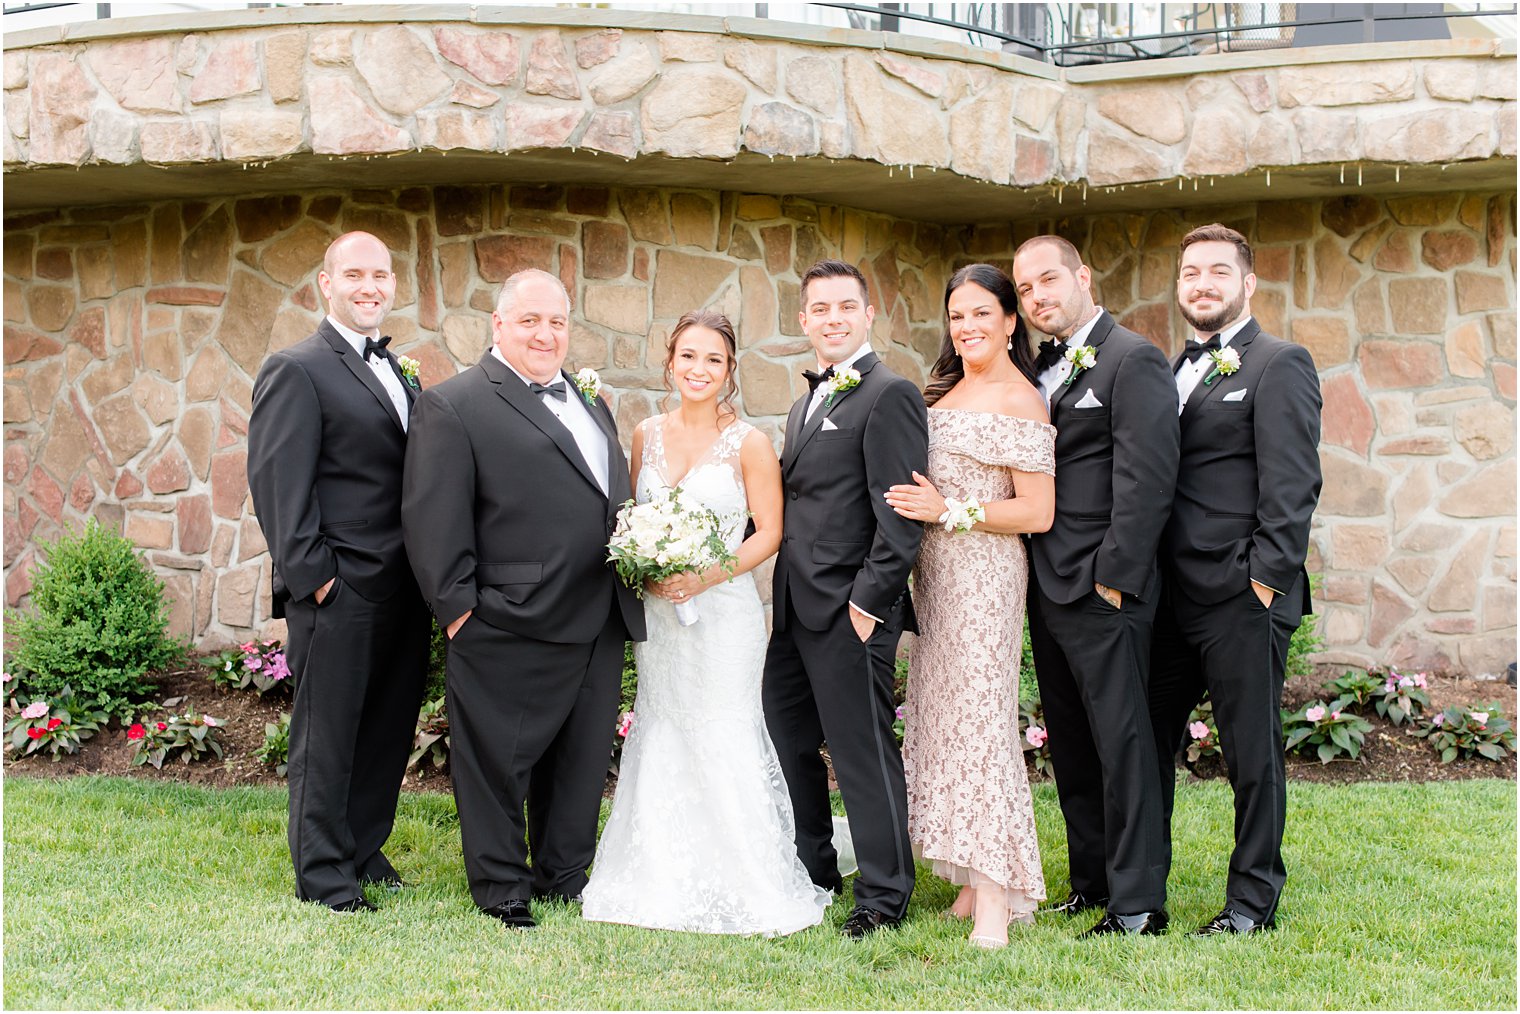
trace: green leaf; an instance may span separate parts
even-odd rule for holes
[[[1325,743],[1318,746],[1317,753],[1322,764],[1327,764],[1335,759],[1338,751],[1333,744]]]
[[[1477,746],[1477,752],[1485,758],[1495,761],[1501,761],[1505,755],[1505,751],[1497,743],[1479,743]]]
[[[1457,753],[1455,746],[1448,746],[1442,750],[1440,757],[1442,764],[1451,763],[1456,757]]]

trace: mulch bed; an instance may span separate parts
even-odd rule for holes
[[[266,723],[276,722],[281,712],[290,710],[289,691],[275,690],[263,696],[249,690],[234,690],[214,684],[200,667],[159,674],[157,701],[180,700],[170,709],[178,713],[188,706],[221,720],[225,760],[187,764],[170,759],[160,771],[148,765],[130,766],[135,751],[123,728],[115,722],[84,744],[79,753],[53,761],[43,757],[5,760],[4,770],[36,777],[65,777],[82,774],[128,775],[217,787],[283,784],[284,779],[255,755],[263,743]],[[1497,763],[1478,758],[1442,764],[1425,742],[1410,735],[1409,726],[1395,727],[1372,715],[1366,716],[1373,726],[1359,758],[1322,764],[1316,758],[1291,755],[1286,762],[1289,778],[1322,783],[1443,781],[1477,778],[1517,778],[1516,756]],[[1428,691],[1434,711],[1453,705],[1498,704],[1502,713],[1513,722],[1516,712],[1516,690],[1503,683],[1431,675]],[[1293,710],[1311,701],[1330,699],[1320,683],[1342,674],[1342,668],[1322,667],[1320,674],[1292,679],[1285,688],[1283,706]],[[449,777],[427,764],[407,772],[405,790],[450,792]],[[1223,766],[1215,759],[1198,764],[1192,778],[1224,777]],[[155,713],[145,706],[142,718]]]

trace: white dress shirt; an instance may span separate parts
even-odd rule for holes
[[[1190,362],[1184,362],[1176,374],[1175,378],[1179,402],[1178,411],[1179,417],[1196,386],[1213,366],[1213,360],[1207,355],[1202,355]],[[1252,318],[1248,315],[1229,327],[1219,332],[1221,349],[1228,347],[1230,341]],[[1191,341],[1201,344],[1209,340],[1209,336],[1199,336],[1195,333]]]
[[[1058,363],[1042,372],[1039,377],[1039,386],[1049,409],[1055,395],[1070,375],[1073,369],[1071,362],[1063,358]],[[1063,354],[1066,349],[1083,347],[1094,326],[1103,312],[1103,308],[1098,305],[1092,318],[1075,330],[1069,339],[1064,343]]]
[[[401,420],[403,431],[407,430],[409,423],[409,407],[402,381],[386,356],[373,354],[367,364],[386,391]],[[329,314],[325,319],[362,358],[369,337],[345,326]]]
[[[871,354],[873,350],[867,340],[853,354],[843,361],[832,366],[836,375],[846,369],[850,368],[853,364],[866,355]],[[821,383],[813,390],[811,398],[805,412],[804,422],[808,421],[826,396],[825,384]]]
[[[550,383],[559,382],[566,384],[567,396],[563,401],[546,393],[538,394],[539,401],[563,424],[573,437],[582,456],[605,496],[609,490],[607,437],[594,418],[579,389],[559,374]],[[527,385],[537,382],[522,374],[505,359],[494,345],[490,354],[505,365]]]

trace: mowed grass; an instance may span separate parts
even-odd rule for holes
[[[1174,931],[1162,938],[1077,941],[1091,917],[1041,919],[1036,928],[1015,928],[1010,948],[990,953],[966,946],[967,925],[938,917],[954,890],[922,868],[906,926],[857,944],[839,936],[848,901],[836,901],[823,926],[778,940],[708,937],[585,923],[573,907],[539,905],[540,930],[518,935],[475,913],[465,888],[454,804],[447,796],[406,794],[387,852],[413,888],[377,900],[377,913],[339,917],[293,899],[285,836],[285,794],[269,789],[208,790],[148,780],[85,778],[58,781],[4,778],[4,1006],[8,1008],[1292,1008],[1516,1008],[1516,787],[1501,781],[1333,786],[1290,783],[1287,855],[1290,876],[1277,932],[1256,938],[1193,938],[1187,933],[1221,907],[1232,820],[1228,788],[1218,783],[1179,786],[1170,908]],[[1054,897],[1066,888],[1063,829],[1054,789],[1041,784],[1035,796],[1047,882]]]

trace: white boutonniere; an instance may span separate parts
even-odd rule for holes
[[[1219,350],[1210,351],[1208,355],[1213,365],[1210,371],[1203,381],[1205,386],[1211,385],[1214,380],[1221,376],[1227,377],[1238,371],[1240,367],[1241,359],[1237,349],[1227,347]]]
[[[420,390],[419,372],[421,363],[417,360],[405,355],[399,355],[397,361],[400,372],[408,386]]]
[[[845,368],[834,373],[824,385],[825,392],[824,405],[829,406],[836,395],[842,394],[858,386],[861,381],[861,374],[853,368]]]
[[[1080,373],[1095,366],[1097,358],[1096,350],[1090,346],[1083,346],[1068,348],[1064,355],[1064,359],[1071,364],[1071,370],[1065,382],[1065,386],[1070,386]]]
[[[948,497],[945,500],[946,509],[937,520],[944,525],[946,531],[953,533],[969,533],[977,522],[985,522],[985,510],[974,497],[968,497],[962,500]]]
[[[574,375],[574,384],[588,405],[592,405],[601,392],[602,383],[598,373],[593,368],[583,368]]]

